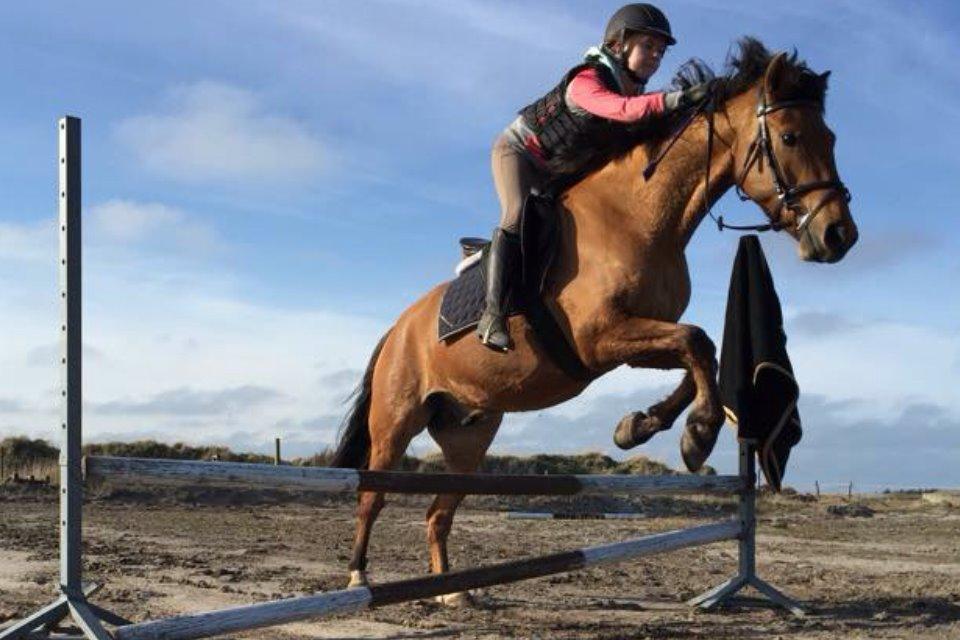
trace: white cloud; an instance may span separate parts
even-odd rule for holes
[[[183,259],[179,254],[157,260],[140,252],[113,252],[98,250],[84,256],[84,387],[86,403],[85,439],[157,437],[167,441],[230,443],[235,433],[258,434],[265,449],[276,435],[293,438],[320,451],[333,442],[338,420],[304,421],[309,416],[340,416],[344,394],[357,381],[386,323],[373,318],[328,311],[320,293],[313,307],[293,309],[253,302],[233,274],[217,266]],[[0,333],[0,352],[8,366],[0,367],[0,437],[18,433],[56,439],[56,416],[59,409],[58,306],[53,251],[47,264],[12,270],[8,281],[0,280],[0,303],[4,303],[4,331]],[[137,238],[141,226],[131,222],[123,231]]]
[[[56,248],[57,238],[55,225],[52,219],[38,222],[21,224],[0,222],[0,260],[39,262],[50,260]]]
[[[101,233],[104,239],[130,244],[147,242],[165,244],[188,250],[207,252],[222,249],[222,241],[212,226],[193,219],[180,209],[159,203],[144,203],[120,199],[115,199],[91,207],[90,211],[95,230]]]
[[[457,113],[470,106],[489,105],[491,97],[510,90],[505,78],[523,85],[529,77],[551,73],[558,79],[565,65],[576,61],[580,53],[598,39],[603,18],[598,16],[595,24],[585,23],[567,10],[524,5],[520,3],[467,0],[407,2],[373,2],[367,11],[356,11],[347,4],[306,2],[262,3],[262,9],[295,37],[309,36],[305,46],[321,54],[347,60],[350,64],[374,70],[380,80],[427,93],[457,94],[457,99],[470,98],[466,105],[458,105]],[[530,69],[536,69],[541,73],[529,74]]]
[[[844,331],[826,331],[815,334],[798,332],[790,342],[789,350],[802,391],[834,399],[845,397],[862,399],[864,403],[849,412],[864,417],[895,416],[905,403],[926,403],[944,406],[954,406],[960,384],[960,374],[954,366],[954,359],[960,347],[960,333],[926,326],[891,322],[858,323],[841,319]]]
[[[127,416],[146,415],[177,415],[198,416],[221,415],[232,411],[249,409],[268,402],[284,398],[283,394],[276,390],[254,385],[245,385],[226,389],[200,390],[184,387],[172,389],[155,394],[145,400],[116,400],[97,404],[91,407],[94,412],[104,415],[123,415]]]
[[[217,82],[204,81],[176,88],[171,94],[167,111],[128,118],[118,125],[116,132],[119,139],[148,169],[166,177],[192,182],[242,180],[261,182],[293,182],[315,175],[323,166],[323,146],[303,123],[267,112],[256,95],[250,91]]]
[[[855,330],[863,325],[835,313],[819,311],[803,311],[786,320],[786,324],[791,334],[817,337]]]

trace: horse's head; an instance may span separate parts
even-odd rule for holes
[[[824,121],[824,100],[829,72],[818,75],[786,53],[764,58],[749,86],[741,86],[738,99],[729,103],[727,112],[736,131],[736,138],[732,146],[737,184],[743,196],[757,202],[776,227],[786,230],[799,241],[799,255],[804,261],[835,262],[841,259],[857,240],[858,231],[849,209],[849,193],[839,178],[834,159],[835,136]]]

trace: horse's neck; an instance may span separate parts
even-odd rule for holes
[[[718,115],[714,118],[713,133],[714,137],[709,162],[709,193],[704,194],[707,187],[708,156],[708,133],[710,129],[706,120],[703,116],[687,130],[677,144],[685,143],[683,147],[669,152],[657,171],[662,173],[659,183],[650,185],[654,202],[653,212],[634,211],[633,216],[652,215],[661,219],[659,226],[674,230],[681,246],[685,247],[713,204],[733,186],[734,178],[733,153],[728,145],[733,139],[733,132],[722,116]]]
[[[707,170],[707,122],[702,117],[690,125],[660,163],[649,181],[643,180],[643,170],[656,150],[652,145],[642,145],[633,150],[627,157],[595,175],[582,186],[596,193],[616,196],[591,200],[602,203],[602,207],[614,207],[615,211],[602,213],[599,218],[612,226],[611,232],[635,234],[638,242],[654,244],[668,243],[684,248],[706,214],[704,199]],[[733,157],[728,145],[734,138],[734,133],[725,117],[718,113],[714,120],[715,134],[710,165],[710,190],[707,200],[710,206],[733,185]]]

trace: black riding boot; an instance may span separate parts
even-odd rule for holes
[[[481,342],[491,348],[505,352],[510,348],[511,342],[506,323],[506,316],[508,308],[508,299],[519,253],[519,240],[517,236],[498,227],[494,231],[488,254],[485,274],[486,286],[486,306],[478,325],[478,332]]]

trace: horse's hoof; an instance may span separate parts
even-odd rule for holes
[[[614,443],[620,448],[626,450],[647,442],[654,435],[663,429],[662,421],[657,417],[649,416],[639,411],[627,415],[619,422],[614,434]]]
[[[478,603],[475,597],[469,592],[458,592],[454,593],[440,595],[435,597],[436,602],[450,608],[478,608]]]
[[[681,454],[685,465],[692,474],[700,470],[712,451],[716,443],[722,423],[712,428],[709,423],[698,419],[693,415],[686,425],[681,441]]]
[[[357,570],[352,570],[350,573],[350,579],[347,588],[366,587],[369,585],[365,571]]]

